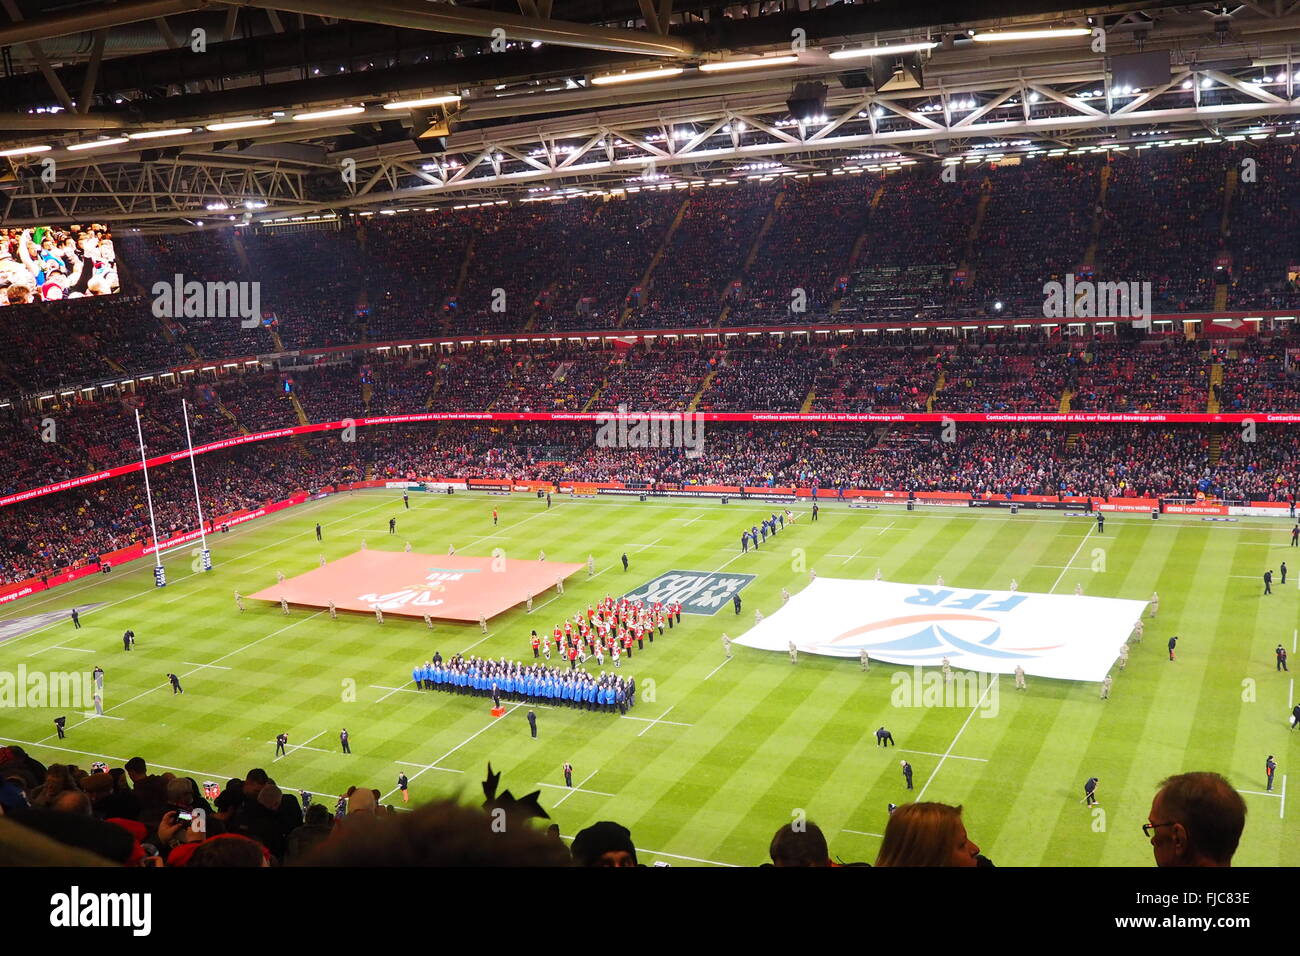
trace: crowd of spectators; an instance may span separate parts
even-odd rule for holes
[[[853,246],[866,225],[877,180],[872,176],[837,176],[801,180],[789,178],[781,180],[780,206],[772,216],[772,223],[742,278],[739,292],[732,296],[727,324],[743,326],[792,323],[828,312],[839,291]]]
[[[1095,157],[1063,157],[1058,161],[1049,160],[999,167],[987,174],[990,196],[970,258],[972,276],[966,283],[953,286],[953,305],[964,306],[965,314],[994,314],[994,302],[1001,302],[1003,313],[1013,316],[1042,315],[1045,283],[1060,282],[1081,264],[1088,246],[1100,188],[1101,160]]]
[[[1153,312],[1207,312],[1214,304],[1214,271],[1217,257],[1223,252],[1220,230],[1227,170],[1234,162],[1234,154],[1220,149],[1201,147],[1183,150],[1155,149],[1126,153],[1124,159],[1112,163],[1097,254],[1096,273],[1101,281],[1151,282]]]
[[[0,338],[6,361],[0,371],[20,391],[88,383],[124,371],[141,374],[189,362],[269,354],[279,342],[287,349],[474,333],[610,329],[626,318],[630,327],[709,327],[729,308],[729,324],[781,324],[825,319],[837,300],[842,318],[900,320],[1036,315],[1043,308],[1043,286],[1087,265],[1098,281],[1151,282],[1155,312],[1202,311],[1213,307],[1216,283],[1229,282],[1229,308],[1290,307],[1298,294],[1290,273],[1293,224],[1285,212],[1298,167],[1294,145],[1255,144],[1132,151],[1112,156],[1057,157],[956,168],[956,181],[946,182],[926,163],[888,173],[751,181],[631,194],[368,217],[290,233],[210,227],[199,232],[122,237],[123,292],[9,310]],[[180,281],[256,283],[264,324],[246,329],[238,316],[156,316],[153,288]],[[1254,181],[1238,183],[1224,218],[1226,173],[1246,153],[1258,163]],[[23,239],[8,234],[10,272],[29,267],[14,258]],[[665,252],[640,287],[660,245]],[[796,289],[805,311],[793,311]]]
[[[650,279],[649,288],[642,291],[640,304],[633,312],[632,324],[645,327],[705,327],[717,325],[725,302],[733,297],[732,283],[739,280],[747,256],[772,206],[779,188],[773,184],[750,183],[657,194],[686,204],[681,220]]]
[[[413,810],[386,805],[381,790],[355,785],[336,796],[284,789],[262,768],[252,768],[241,778],[204,782],[162,768],[155,774],[139,755],[116,767],[96,760],[89,771],[74,764],[42,764],[16,743],[0,749],[0,854],[10,865],[59,866],[269,867],[274,866],[525,866],[642,867],[630,829],[612,821],[600,821],[576,832],[569,847],[536,793],[522,799],[500,789],[500,776],[489,768],[479,809],[440,798]],[[1160,867],[1229,867],[1245,827],[1245,800],[1226,778],[1214,773],[1187,773],[1163,779],[1153,799],[1148,819],[1161,821],[1149,833],[1155,864]],[[994,867],[967,830],[961,806],[921,802],[889,806],[875,867]],[[834,862],[823,830],[811,820],[778,827],[761,866],[792,867],[867,866],[867,862]],[[409,780],[397,781],[405,799]]]
[[[1242,175],[1234,193],[1228,244],[1232,260],[1227,306],[1231,310],[1258,309],[1278,310],[1295,308],[1300,301],[1300,283],[1289,278],[1300,261],[1300,222],[1293,213],[1292,198],[1300,171],[1300,153],[1295,145],[1270,144],[1262,150],[1252,143],[1251,148],[1238,151],[1237,160],[1239,174],[1244,174],[1243,158],[1256,162],[1249,182]]]
[[[1134,412],[1157,410],[1180,412],[1204,412],[1207,405],[1211,357],[1200,343],[1175,338],[1143,342],[1137,346],[1124,346],[1117,343],[1092,343],[1080,355],[1074,367],[1075,380],[1069,384],[1075,392],[1071,399],[1071,410]]]
[[[1210,433],[1204,428],[1092,425],[1082,428],[960,426],[953,442],[943,442],[937,426],[915,425],[896,427],[705,424],[703,456],[691,457],[681,448],[601,448],[592,425],[447,423],[437,426],[369,427],[351,444],[323,435],[287,453],[279,441],[206,454],[197,459],[205,514],[214,517],[346,480],[444,477],[517,478],[691,484],[795,485],[992,494],[1071,494],[1103,497],[1208,496],[1281,500],[1292,492],[1295,481],[1286,467],[1297,445],[1281,431],[1246,445],[1225,438],[1221,461],[1211,463]],[[8,582],[82,562],[151,536],[139,473],[33,499],[0,510],[0,574]],[[160,538],[196,527],[188,465],[183,461],[149,471]]]

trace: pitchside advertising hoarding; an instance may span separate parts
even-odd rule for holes
[[[784,606],[736,640],[739,645],[786,653],[791,643],[807,653],[856,658],[864,649],[872,660],[912,666],[940,665],[946,658],[953,667],[985,673],[1012,674],[1019,665],[1028,675],[1084,681],[1102,681],[1146,608],[1146,601],[1068,595],[969,589],[866,580],[817,578]]]

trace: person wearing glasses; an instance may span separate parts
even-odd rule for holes
[[[1230,865],[1244,829],[1246,808],[1243,798],[1223,776],[1215,773],[1187,773],[1167,778],[1153,799],[1148,822],[1141,828],[1151,843],[1156,864],[1160,867],[1226,867]]]

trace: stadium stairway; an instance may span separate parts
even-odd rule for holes
[[[1226,243],[1230,234],[1230,222],[1233,202],[1238,182],[1238,172],[1235,166],[1229,165],[1226,174],[1220,224],[1220,241]],[[1229,284],[1225,281],[1216,283],[1213,309],[1218,313],[1226,310],[1229,291]]]
[[[218,399],[214,404],[218,411],[231,422],[235,425],[240,434],[249,434],[250,430],[240,422],[232,412]]]
[[[1103,219],[1103,215],[1112,168],[1108,165],[1101,168],[1100,175],[1100,186],[1091,229],[1090,241],[1084,256],[1084,264],[1090,265],[1095,268],[1096,258]]]
[[[975,216],[967,236],[959,268],[967,274],[966,282],[968,286],[972,285],[974,277],[970,263],[976,243],[979,237],[988,206],[993,194],[992,181],[986,177],[981,186],[979,199]]]
[[[465,256],[461,263],[455,284],[451,294],[451,298],[457,298],[460,294],[468,275],[469,269],[476,252],[476,235],[471,235],[470,239],[466,246]]]
[[[933,412],[934,408],[934,404],[936,400],[946,384],[946,373],[941,369],[932,390],[927,399],[926,412]]]
[[[799,410],[801,414],[808,414],[811,410],[816,398],[816,387],[810,389],[803,402]]]
[[[300,402],[295,394],[289,393],[288,397],[300,425],[308,425],[310,421]]]
[[[1063,391],[1058,404],[1057,412],[1063,414],[1071,411],[1071,402],[1074,392],[1067,387]]]
[[[687,412],[695,412],[704,394],[710,385],[717,373],[717,367],[708,372],[702,381],[700,386],[688,406]],[[810,403],[806,399],[804,411],[806,411]]]
[[[1215,414],[1221,411],[1221,403],[1218,398],[1218,392],[1223,380],[1223,365],[1216,362],[1210,367],[1209,382],[1207,392],[1206,413]]]
[[[740,272],[735,281],[743,284],[744,279],[761,251],[764,240],[785,200],[785,192],[776,192],[772,206],[757,233],[742,266]],[[724,305],[715,326],[720,327],[724,325],[732,309],[729,303]]]
[[[285,349],[282,341],[276,330],[272,328],[268,328],[274,347],[276,352],[283,352]]]
[[[1230,164],[1227,169],[1220,225],[1220,236],[1225,239],[1229,234],[1232,203],[1238,181],[1237,168]]]
[[[1211,426],[1209,438],[1208,458],[1210,466],[1217,467],[1221,461],[1222,442],[1221,425],[1216,424]]]
[[[649,283],[652,275],[668,249],[676,231],[682,222],[691,199],[688,191],[645,270],[639,279],[638,284],[628,291],[624,307],[617,324],[617,328],[624,328],[632,312],[632,306],[626,302],[633,290],[638,287],[647,293]]]
[[[869,204],[869,211],[862,230],[857,237],[852,248],[844,271],[845,275],[852,276],[857,262],[867,241],[877,208],[883,197],[885,187],[882,181],[877,187]],[[834,299],[829,310],[831,314],[837,313],[842,305],[843,293]]]

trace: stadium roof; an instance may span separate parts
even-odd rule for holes
[[[837,3],[801,0],[706,6],[698,0],[477,0],[457,4],[407,0],[256,0],[237,4],[200,0],[144,0],[68,5],[39,0],[0,0],[9,22],[0,26],[5,72],[0,87],[0,223],[102,220],[148,232],[215,224],[329,221],[330,214],[392,211],[791,175],[861,171],[926,159],[973,164],[1007,157],[1293,135],[1300,118],[1300,3],[1135,4],[1082,8],[1051,0],[1002,3],[996,18],[963,1],[920,6],[909,0]],[[796,84],[825,83],[825,96],[803,88],[791,109]]]

